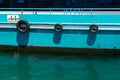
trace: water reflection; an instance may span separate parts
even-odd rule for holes
[[[90,56],[72,55],[61,55],[55,54],[37,53],[39,54],[34,53],[30,54],[31,53],[24,53],[20,52],[14,53],[16,52],[6,53],[2,53],[1,51],[0,56],[0,80],[119,80],[120,78],[120,57],[119,55],[115,56]]]
[[[99,80],[99,76],[98,75],[97,70],[94,69],[94,64],[90,63],[87,63],[86,66],[88,70],[88,73],[87,80]]]
[[[17,80],[30,80],[31,75],[30,77],[30,71],[29,73],[30,69],[30,68],[28,60],[28,55],[23,53],[16,53],[20,55],[18,56],[16,64],[17,70]]]

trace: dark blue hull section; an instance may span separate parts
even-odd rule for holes
[[[120,4],[120,0],[0,0],[0,7],[3,8],[116,8],[120,7],[119,2]]]

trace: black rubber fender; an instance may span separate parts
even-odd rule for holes
[[[59,32],[63,30],[63,26],[60,24],[55,24],[54,28],[55,30],[55,31]]]
[[[92,24],[91,26],[90,24],[89,31],[93,33],[94,33],[98,31],[98,26],[94,24]]]
[[[30,27],[29,22],[25,20],[19,20],[16,25],[18,31],[22,32],[26,32],[29,31]]]

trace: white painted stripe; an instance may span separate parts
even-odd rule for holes
[[[100,26],[101,25],[105,26],[110,25],[108,26],[112,25],[111,26],[115,25],[116,26],[120,26],[120,23],[55,23],[49,22],[51,23],[47,22],[29,22],[29,24],[34,25],[53,25],[57,24],[68,25],[90,25],[94,24]],[[2,24],[6,25],[7,23],[7,25],[12,24],[16,24],[16,22],[0,22],[0,24]]]
[[[45,15],[43,14],[54,15],[109,15],[107,14],[114,15],[120,15],[120,11],[91,11],[93,12],[89,11],[22,11],[24,12],[20,11],[0,11],[0,15],[3,14],[10,14],[8,15],[12,14],[16,15],[17,14],[21,15],[19,14],[30,14],[34,15],[32,14],[36,15],[37,14],[38,15],[40,14],[43,15],[41,14]]]
[[[89,25],[63,25],[63,29],[66,30],[89,30]],[[38,25],[34,24],[31,24],[30,27],[30,29],[42,29],[47,30],[45,29],[49,30],[47,29],[53,30],[54,29],[54,25],[50,24],[36,24]],[[99,30],[110,30],[115,31],[113,30],[117,31],[120,31],[120,26],[118,25],[112,25],[114,26],[110,25],[110,26],[101,25],[97,27],[99,27]],[[11,28],[16,29],[16,24],[12,24],[8,23],[10,24],[0,24],[0,28],[4,28],[2,29],[7,28]]]
[[[110,26],[116,25],[120,25],[120,23],[55,23],[49,22],[51,23],[47,22],[28,22],[32,25],[53,25],[57,24],[68,25],[90,25],[94,24],[99,26],[100,25],[106,26],[107,25],[112,25]],[[16,24],[16,22],[0,22],[0,24],[9,24],[7,25],[12,24]]]
[[[57,24],[68,25],[90,25],[94,24],[99,26],[100,25],[105,25],[103,26],[107,25],[111,25],[111,26],[115,25],[119,25],[120,27],[120,23],[53,23],[43,22],[45,23],[41,22],[30,22],[30,24],[34,24],[38,25],[36,24],[40,25],[38,24],[46,25],[44,24],[53,25]]]

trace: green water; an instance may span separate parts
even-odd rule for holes
[[[0,52],[0,80],[120,80],[120,56],[118,55],[102,56],[94,56],[90,55],[86,56],[76,55],[66,55],[62,54],[62,55],[55,54],[51,54],[37,53],[39,54],[33,53],[17,53],[13,52],[7,53]]]

